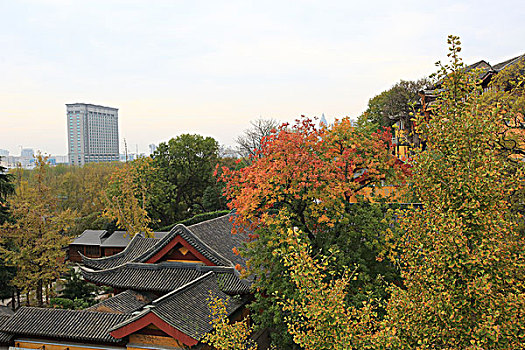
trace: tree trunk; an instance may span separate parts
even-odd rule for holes
[[[37,303],[38,307],[42,307],[43,305],[43,285],[42,280],[37,281],[36,294]]]
[[[50,295],[51,285],[47,284],[46,285],[46,304],[49,305],[50,301]]]
[[[17,303],[16,308],[18,309],[21,305],[21,300],[19,299],[21,299],[20,295],[20,291],[17,287],[16,291],[17,299]]]
[[[29,290],[26,294],[26,306],[30,306],[30,293]]]
[[[15,291],[16,290],[12,289],[11,294],[11,307],[13,311],[16,311],[16,306]]]

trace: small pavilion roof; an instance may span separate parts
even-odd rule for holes
[[[75,245],[94,245],[98,246],[102,243],[104,235],[108,232],[105,230],[86,230],[70,244]]]

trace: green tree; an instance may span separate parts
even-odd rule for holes
[[[64,234],[73,221],[75,213],[69,210],[61,210],[49,187],[43,182],[47,168],[45,157],[38,155],[36,159],[37,171],[35,175],[36,181],[33,187],[25,181],[21,181],[14,196],[8,198],[13,220],[2,225],[2,243],[8,243],[0,247],[0,252],[7,265],[16,267],[16,274],[11,282],[16,288],[29,296],[30,291],[35,291],[38,305],[43,305],[44,289],[48,290],[47,297],[51,291],[48,287],[54,282],[65,269],[64,261],[66,252],[62,249],[67,245],[69,238]],[[27,303],[31,302],[28,296]]]
[[[460,41],[452,35],[449,39],[451,63],[441,67],[437,77],[443,87],[430,117],[417,116],[418,131],[427,141],[427,150],[416,154],[411,182],[415,193],[423,205],[423,209],[400,215],[400,230],[392,233],[392,258],[401,267],[404,287],[392,286],[392,295],[387,307],[387,315],[382,332],[383,348],[408,349],[517,349],[525,347],[525,292],[524,237],[516,225],[523,217],[511,209],[511,196],[522,184],[524,163],[513,162],[500,146],[503,142],[501,133],[512,109],[511,105],[506,106],[501,99],[495,104],[487,104],[473,74],[467,74],[459,55]]]
[[[82,279],[80,273],[71,268],[65,277],[61,282],[63,286],[60,297],[51,298],[50,305],[57,308],[80,309],[84,309],[96,303],[95,299],[98,288],[97,286]]]
[[[289,331],[296,343],[306,350],[336,349],[341,350],[366,349],[372,348],[372,341],[377,321],[377,316],[372,305],[368,301],[358,304],[347,303],[348,286],[357,278],[355,269],[352,273],[349,269],[339,278],[330,273],[329,265],[334,264],[336,258],[312,257],[311,246],[298,229],[288,229],[281,232],[282,248],[277,251],[284,264],[289,270],[289,274],[298,291],[293,298],[288,297],[278,298],[278,303],[285,313],[285,322]]]
[[[410,121],[410,116],[413,111],[413,105],[417,104],[420,100],[419,91],[425,88],[429,83],[428,79],[424,78],[416,81],[411,81],[401,80],[389,89],[384,91],[370,99],[366,110],[358,117],[357,124],[361,127],[374,131],[382,127],[391,127],[397,120],[402,119],[406,121]],[[410,123],[406,125],[410,127]]]
[[[9,218],[9,210],[7,200],[8,196],[14,193],[14,185],[12,181],[14,177],[10,174],[6,173],[6,169],[0,165],[0,226]],[[0,259],[0,298],[6,298],[12,295],[13,290],[10,282],[13,276],[14,272],[13,267],[9,267],[5,265],[3,259]]]
[[[151,180],[153,181],[151,201],[148,206],[147,210],[152,219],[160,226],[166,226],[205,211],[203,203],[203,195],[207,188],[216,185],[213,174],[218,158],[219,145],[215,139],[198,135],[183,134],[164,143],[160,143],[152,157],[153,159],[152,165],[156,168],[156,174]]]
[[[14,185],[12,181],[13,179],[12,175],[6,173],[6,169],[0,165],[0,224],[3,224],[7,220],[8,216],[8,211],[7,196],[14,192]],[[0,159],[1,161],[1,156]]]

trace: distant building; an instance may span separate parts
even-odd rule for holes
[[[325,113],[323,113],[319,123],[319,127],[322,127],[324,125],[326,127],[328,127],[328,123],[324,114]]]
[[[34,150],[30,148],[26,148],[21,150],[21,157],[24,158],[30,159],[34,157]]]
[[[150,154],[153,154],[156,150],[157,146],[154,144],[150,144],[149,146]]]
[[[49,165],[54,166],[58,165],[59,164],[68,164],[68,156],[63,156],[59,155],[57,156],[52,156],[48,157],[47,162]]]
[[[8,150],[2,149],[0,149],[0,157],[5,156],[9,156],[9,154],[10,154]]]
[[[120,154],[119,158],[121,162],[124,162],[133,161],[137,159],[146,157],[147,156],[143,153],[138,154],[136,153],[130,153],[126,154]]]
[[[74,165],[83,165],[90,162],[110,162],[119,160],[118,114],[118,109],[114,108],[82,103],[76,103],[74,104],[67,104],[68,146],[69,164]]]

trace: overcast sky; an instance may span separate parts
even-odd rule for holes
[[[149,143],[159,143],[182,133],[196,133],[215,137],[221,144],[232,145],[236,136],[249,126],[249,121],[259,117],[290,121],[302,114],[313,117],[324,113],[329,121],[342,116],[356,117],[364,110],[369,99],[402,79],[418,79],[435,71],[434,62],[445,59],[447,34],[455,34],[461,36],[464,60],[469,64],[484,58],[492,64],[525,53],[525,1],[460,1],[391,1],[364,0],[324,1],[237,1],[73,0],[0,0],[0,148],[19,155],[21,146],[60,155],[67,153],[65,103],[81,102],[97,104],[119,108],[120,139],[126,138],[129,149],[146,152]]]

